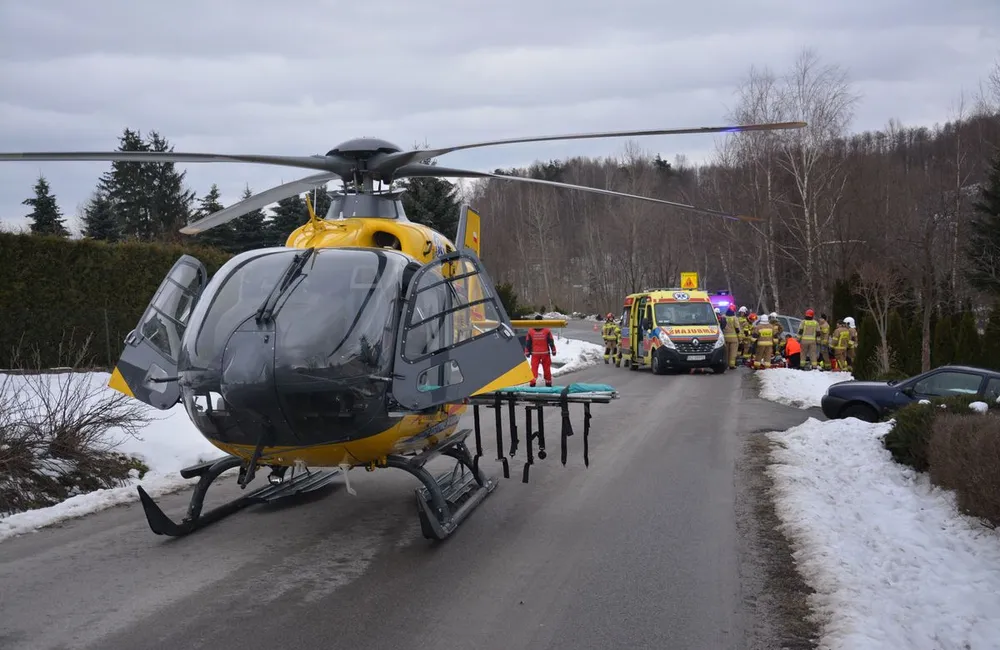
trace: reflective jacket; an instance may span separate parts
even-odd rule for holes
[[[551,332],[548,328],[532,328],[527,332],[525,351],[526,354],[547,354],[551,351],[552,355],[556,353],[556,348],[553,336]]]

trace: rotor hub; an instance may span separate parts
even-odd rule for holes
[[[403,151],[398,145],[379,138],[367,137],[361,137],[342,142],[328,152],[327,156],[338,156],[358,160],[366,160],[378,154],[389,154]]]

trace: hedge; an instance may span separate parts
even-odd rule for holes
[[[191,254],[204,263],[211,275],[229,258],[229,254],[204,246],[133,242],[113,244],[94,240],[75,240],[26,234],[0,233],[0,368],[24,367],[24,353],[38,351],[41,368],[69,365],[68,360],[78,353],[89,337],[86,356],[80,360],[80,366],[109,369],[118,358],[125,335],[136,326],[141,315],[168,270],[183,253]]]

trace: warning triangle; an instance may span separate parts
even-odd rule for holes
[[[687,289],[696,289],[696,283],[693,278],[688,277],[683,280],[682,288]]]

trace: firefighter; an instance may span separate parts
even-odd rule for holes
[[[814,310],[810,308],[806,310],[804,314],[805,318],[801,323],[797,332],[801,345],[801,358],[805,363],[805,367],[808,371],[812,369],[813,363],[818,365],[817,346],[817,338],[820,326],[820,323],[814,320]]]
[[[620,367],[622,355],[621,348],[621,327],[624,317],[620,317],[614,321],[615,343],[614,366]]]
[[[531,368],[533,376],[529,386],[535,387],[538,377],[538,365],[542,365],[545,383],[547,387],[552,387],[551,362],[551,355],[556,354],[556,348],[553,335],[548,327],[529,328],[526,338],[525,354],[531,358]],[[538,315],[535,320],[543,320],[542,316]]]
[[[853,317],[849,316],[844,318],[844,323],[848,328],[850,332],[850,338],[848,342],[846,357],[847,361],[848,369],[852,369],[855,358],[856,349],[858,341],[858,335],[854,319]]]
[[[772,325],[774,333],[773,340],[773,349],[775,354],[783,354],[783,341],[781,337],[783,331],[783,327],[778,318],[778,314],[772,311],[769,315],[769,323]]]
[[[764,368],[770,368],[773,355],[773,336],[774,330],[767,314],[762,314],[759,318],[759,322],[755,325],[752,336],[755,341],[754,349],[755,347],[753,366],[755,369]]]
[[[821,314],[818,323],[817,350],[820,362],[819,366],[821,370],[830,370],[832,366],[830,356],[830,323],[828,322],[826,314]]]
[[[604,358],[605,364],[609,364],[612,357],[617,354],[616,333],[617,326],[614,320],[614,315],[609,312],[606,316],[606,320],[602,328],[602,337],[605,345]]]
[[[737,313],[737,318],[739,323],[738,350],[738,363],[742,364],[746,358],[746,351],[749,345],[748,340],[749,325],[747,320],[748,310],[746,306],[741,306]]]
[[[742,329],[740,320],[735,314],[733,307],[729,305],[724,320],[723,331],[729,368],[734,370],[737,366],[737,356],[742,335]]]
[[[744,343],[743,350],[741,354],[744,365],[752,365],[752,358],[755,347],[755,341],[754,334],[757,317],[756,313],[750,312],[746,318],[743,337],[744,337]]]
[[[846,356],[848,344],[850,340],[850,330],[845,324],[843,319],[837,320],[837,326],[831,335],[831,350],[833,354],[833,371],[840,371],[848,370],[848,364]]]

